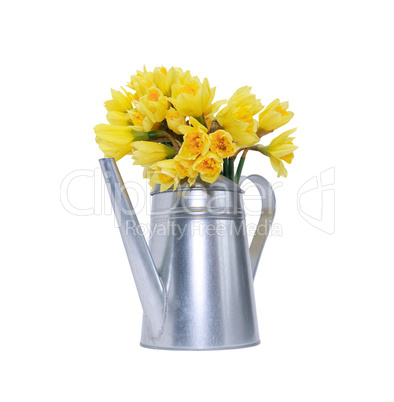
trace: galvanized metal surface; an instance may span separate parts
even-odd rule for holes
[[[146,325],[151,338],[160,336],[164,324],[166,301],[165,288],[155,266],[145,239],[144,235],[134,235],[143,232],[139,231],[140,225],[132,205],[115,161],[113,158],[104,158],[99,160],[110,197],[128,259],[136,285],[139,297],[144,311],[149,312],[146,316]]]
[[[252,242],[249,249],[250,253],[251,265],[254,279],[255,277],[262,252],[270,230],[274,218],[276,205],[275,193],[267,180],[259,175],[251,175],[246,177],[242,175],[240,182],[240,186],[247,180],[251,181],[257,188],[262,202],[261,213]]]
[[[145,239],[138,231],[139,224],[123,186],[115,161],[111,157],[100,160],[114,207],[119,224],[122,236],[144,311],[141,345],[150,348],[184,350],[206,350],[239,348],[257,345],[259,340],[253,285],[253,277],[268,233],[261,235],[257,233],[251,247],[253,266],[249,253],[242,195],[242,190],[231,181],[221,176],[212,186],[199,180],[191,190],[187,184],[179,187],[178,191],[159,192],[156,187],[152,194],[152,206],[150,252],[146,245]],[[264,179],[258,180],[254,174],[250,179],[258,186],[263,186],[267,196],[273,190]],[[274,213],[274,203],[268,207],[263,201],[262,216],[266,218]]]

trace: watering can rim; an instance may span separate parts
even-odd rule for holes
[[[153,190],[150,194],[152,195],[170,193],[190,191],[202,191],[206,192],[217,191],[235,192],[243,194],[245,192],[238,185],[231,180],[227,178],[220,174],[218,178],[214,183],[208,183],[203,181],[199,176],[194,184],[190,187],[186,179],[183,179],[178,186],[176,190],[172,188],[165,191],[160,192],[160,185],[156,184]]]

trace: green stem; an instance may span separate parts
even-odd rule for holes
[[[160,136],[162,134],[158,131],[151,131],[147,133],[148,135],[148,139],[154,139]]]
[[[202,115],[199,117],[195,118],[196,120],[204,126],[206,127],[206,126],[203,115]]]
[[[181,144],[174,136],[167,132],[162,130],[155,130],[157,131],[152,131],[148,132],[148,135],[150,139],[153,138],[153,139],[159,137],[159,136],[163,136],[167,138],[172,144],[174,148],[178,150],[181,148]]]
[[[223,161],[223,175],[226,177],[228,177],[228,163],[227,165],[228,158],[225,158]]]
[[[237,169],[235,180],[236,185],[237,184],[239,183],[242,171],[245,161],[246,158],[242,156],[241,156]]]
[[[229,162],[228,161],[229,165],[229,179],[233,181],[234,181],[234,159],[235,158],[232,157],[228,158]]]

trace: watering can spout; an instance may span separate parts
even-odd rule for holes
[[[166,313],[166,300],[165,289],[157,270],[150,251],[144,236],[142,232],[136,215],[130,200],[114,158],[104,158],[99,160],[104,177],[118,224],[129,262],[142,306],[147,329],[152,339],[160,337],[164,326],[164,321]]]

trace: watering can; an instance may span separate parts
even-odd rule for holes
[[[198,179],[192,187],[181,183],[175,191],[171,189],[161,192],[157,184],[152,192],[151,231],[149,247],[144,236],[114,158],[102,158],[100,163],[122,238],[143,310],[141,346],[156,349],[183,350],[213,350],[242,348],[260,344],[255,302],[253,282],[261,255],[275,213],[275,196],[272,188],[264,177],[256,175],[241,178],[240,184],[248,180],[256,185],[262,201],[261,215],[250,248],[248,244],[242,189],[230,179],[220,175],[214,183],[210,184]]]

